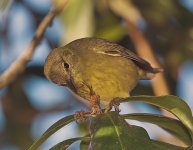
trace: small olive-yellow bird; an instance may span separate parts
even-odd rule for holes
[[[46,59],[44,68],[44,72],[47,78],[51,81],[59,85],[66,86],[74,93],[88,101],[92,100],[91,99],[91,87],[95,94],[100,95],[100,103],[106,106],[115,98],[119,97],[121,98],[128,97],[130,92],[137,84],[138,80],[147,79],[152,79],[156,73],[160,72],[162,69],[153,68],[148,62],[137,56],[134,53],[118,44],[108,41],[104,39],[96,38],[81,38],[70,43],[62,47],[57,48],[53,49]]]

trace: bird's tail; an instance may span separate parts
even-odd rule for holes
[[[155,74],[158,73],[163,72],[165,70],[162,68],[152,68],[154,69],[150,72]]]
[[[148,72],[143,70],[140,71],[140,79],[143,80],[149,80],[153,79],[156,75],[156,74],[165,71],[161,68],[153,68],[150,73],[148,70]]]

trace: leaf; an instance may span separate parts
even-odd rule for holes
[[[148,150],[148,148],[149,147],[145,148],[144,144],[150,143],[150,139],[147,133],[143,128],[129,125],[118,113],[114,112],[109,112],[111,113],[106,113],[98,116],[91,121],[91,144],[90,146],[94,149],[98,150],[99,149],[111,150],[112,149],[120,150],[127,149],[140,149],[140,147],[144,147],[144,148]]]
[[[35,150],[49,137],[54,133],[60,129],[64,126],[70,123],[70,122],[74,121],[74,116],[72,115],[65,117],[61,119],[55,123],[49,128],[45,131],[45,132],[38,140],[34,142],[28,150]]]
[[[80,144],[80,150],[88,150],[89,149],[90,139],[89,140],[85,140],[83,139]]]
[[[91,140],[90,145],[91,149],[101,150],[100,149],[110,150],[114,149],[115,150],[187,150],[187,148],[180,147],[172,145],[167,143],[155,141],[150,139],[145,129],[142,128],[137,126],[130,125],[126,122],[122,116],[121,116],[116,112],[110,112],[103,114],[99,115],[91,121],[91,125],[90,129],[91,133]]]
[[[173,145],[163,142],[152,140],[151,147],[152,149],[149,150],[191,150],[188,148],[180,147]]]
[[[84,136],[86,137],[80,137],[68,139],[61,142],[52,147],[50,150],[66,150],[69,146],[75,142],[80,140],[85,141],[89,141],[90,139],[90,137],[88,136]]]
[[[177,137],[185,143],[185,144],[190,145],[191,145],[191,137],[188,131],[185,127],[181,122],[177,120],[172,118],[166,117],[160,115],[146,114],[123,114],[125,115],[121,115],[126,119],[137,120],[139,121],[146,122],[158,125],[160,127],[168,132],[173,135]]]
[[[192,141],[193,141],[193,121],[191,109],[189,107],[183,100],[176,96],[169,95],[167,96],[135,96],[122,99],[120,99],[120,102],[127,102],[136,101],[145,102],[162,108],[167,110],[175,115],[185,126],[189,131],[190,132]]]

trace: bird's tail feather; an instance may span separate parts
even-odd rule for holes
[[[143,80],[149,80],[153,79],[156,75],[156,74],[165,71],[161,68],[153,68],[151,72],[143,71],[145,70],[140,70],[140,79]]]
[[[159,73],[164,71],[164,69],[162,68],[153,68],[152,72],[150,73]]]

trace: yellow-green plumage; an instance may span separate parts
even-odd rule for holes
[[[103,39],[95,38],[82,38],[84,39],[79,39],[72,42],[63,47],[57,48],[51,52],[46,60],[45,67],[44,71],[47,78],[57,84],[66,86],[70,88],[74,93],[87,100],[91,99],[90,98],[90,90],[89,86],[92,86],[93,91],[100,96],[101,104],[108,105],[111,100],[117,97],[128,97],[130,91],[136,86],[138,79],[150,79],[154,73],[160,72],[159,70],[151,67],[149,63],[138,57],[136,55],[125,48],[117,44],[107,41]]]

